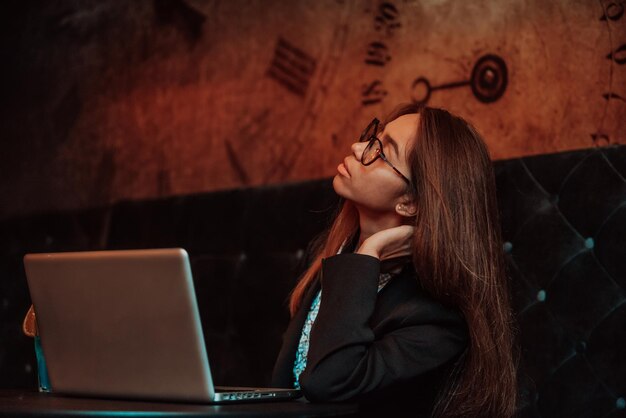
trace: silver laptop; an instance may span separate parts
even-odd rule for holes
[[[32,302],[37,316],[38,327],[52,392],[86,396],[210,403],[292,399],[301,396],[300,391],[290,388],[227,388],[214,386],[200,320],[188,255],[184,248],[27,254],[23,259]]]

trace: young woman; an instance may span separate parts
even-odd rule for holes
[[[376,119],[370,123],[337,170],[332,186],[343,202],[331,228],[313,245],[312,259],[290,298],[291,319],[273,373],[273,386],[299,386],[309,401],[358,401],[364,416],[485,417],[507,418],[514,415],[517,396],[516,374],[518,354],[501,238],[493,168],[485,143],[471,124],[443,109],[406,104],[398,106],[380,125]]]

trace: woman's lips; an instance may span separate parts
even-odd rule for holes
[[[339,164],[338,168],[337,166],[337,171],[344,176],[348,178],[352,177],[351,176],[345,164],[345,160],[343,163]]]

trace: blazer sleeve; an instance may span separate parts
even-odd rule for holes
[[[356,399],[394,384],[416,378],[449,362],[464,350],[467,342],[464,322],[459,315],[426,298],[426,302],[397,307],[390,315],[399,317],[391,319],[397,323],[385,334],[376,336],[369,323],[375,307],[380,269],[380,261],[374,257],[352,253],[336,255],[323,260],[321,281],[322,287],[322,301],[318,315],[311,331],[307,365],[300,377],[300,384],[306,398],[311,401],[334,401]]]

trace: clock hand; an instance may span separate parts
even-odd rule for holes
[[[480,101],[486,103],[495,101],[501,97],[505,90],[508,82],[508,74],[506,65],[503,59],[498,56],[491,54],[480,57],[473,68],[471,76],[469,80],[457,81],[434,86],[424,77],[420,77],[415,80],[411,87],[413,101],[418,104],[426,104],[430,98],[432,91],[456,88],[470,85],[473,93]],[[416,90],[421,84],[426,91],[421,97],[416,94]]]
[[[426,104],[430,98],[433,91],[440,90],[448,89],[465,86],[471,82],[468,80],[448,83],[436,86],[432,86],[426,77],[420,77],[414,81],[411,87],[412,93],[413,91],[412,97],[415,103],[422,104]],[[417,99],[415,93],[419,85],[423,85],[423,89],[425,89],[425,94],[422,99]]]

